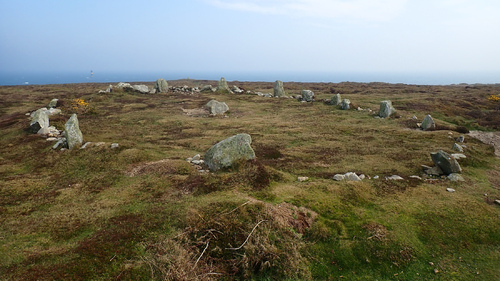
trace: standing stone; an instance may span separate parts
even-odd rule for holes
[[[47,108],[41,108],[31,114],[31,119],[30,124],[29,131],[33,133],[37,133],[40,129],[49,127],[49,117],[47,113]]]
[[[421,129],[425,131],[434,130],[435,130],[436,126],[436,125],[431,115],[426,115],[421,125]]]
[[[215,100],[210,100],[205,106],[208,110],[211,115],[221,115],[225,113],[225,112],[229,110],[229,108],[225,102],[219,102]]]
[[[342,110],[348,110],[350,109],[350,105],[351,103],[349,99],[346,99],[342,100],[342,101],[340,105]]]
[[[48,107],[49,109],[54,108],[56,108],[58,103],[58,99],[52,99],[48,105]]]
[[[219,81],[218,84],[217,91],[228,91],[230,90],[228,85],[227,82],[223,76]]]
[[[302,97],[302,101],[311,102],[315,101],[314,100],[314,92],[313,92],[309,90],[302,90],[301,95],[302,93],[301,99]]]
[[[279,80],[277,80],[274,85],[274,97],[281,97],[285,96],[284,85],[283,87],[283,82]]]
[[[335,106],[339,105],[342,101],[341,97],[339,93],[338,93],[332,97],[330,103],[330,104]]]
[[[435,165],[437,166],[447,175],[455,173],[461,173],[462,170],[457,160],[453,157],[447,153],[441,150],[439,150],[439,151],[435,153],[431,153],[431,157]]]
[[[250,160],[255,158],[255,153],[251,146],[251,136],[247,134],[238,134],[222,141],[218,143],[213,146],[205,153],[204,158],[205,163],[206,163],[211,171],[216,171],[223,168],[227,168],[232,166],[235,162],[243,160]]]
[[[459,152],[464,152],[463,147],[460,145],[456,143],[455,143],[452,148],[452,150]]]
[[[70,118],[65,125],[65,135],[69,150],[70,149],[74,147],[83,143],[83,136],[81,131],[80,131],[78,119],[76,114],[73,114]]]
[[[396,112],[393,106],[392,107],[392,102],[389,100],[385,100],[381,102],[378,116],[382,118],[386,118],[391,116],[392,115]]]
[[[167,93],[169,89],[168,82],[164,79],[157,79],[154,88],[156,91],[156,93]]]

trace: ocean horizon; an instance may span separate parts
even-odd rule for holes
[[[17,85],[35,85],[58,84],[87,83],[145,82],[153,82],[160,78],[168,80],[188,79],[203,80],[219,80],[222,76],[228,81],[271,82],[278,80],[285,82],[322,82],[326,83],[355,82],[363,83],[376,82],[399,84],[430,85],[475,84],[500,84],[500,73],[487,72],[483,73],[399,73],[373,72],[301,72],[229,72],[225,73],[219,72],[159,72],[109,72],[90,71],[84,72],[10,73],[0,73],[0,86]]]

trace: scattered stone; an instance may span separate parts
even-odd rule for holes
[[[396,175],[393,175],[389,177],[386,177],[386,180],[403,180],[405,179],[400,176]]]
[[[31,120],[30,124],[29,131],[33,133],[38,133],[39,130],[43,128],[48,128],[49,126],[49,117],[47,113],[47,108],[40,108],[31,114]]]
[[[92,142],[87,142],[81,146],[80,149],[85,149],[91,145],[92,145]]]
[[[299,177],[296,179],[300,182],[304,182],[310,179],[307,177]]]
[[[117,143],[112,143],[110,147],[112,149],[117,149],[119,146],[119,144]]]
[[[49,102],[48,107],[49,109],[54,108],[56,108],[58,104],[58,99],[53,99]]]
[[[38,135],[42,135],[48,137],[57,137],[62,133],[53,126],[48,126],[50,127],[45,127],[40,129],[37,133]]]
[[[156,93],[168,93],[169,88],[168,83],[166,80],[161,78],[161,79],[156,80],[156,81],[155,85],[153,89],[156,90]]]
[[[201,160],[201,155],[200,154],[196,154],[196,155],[192,157],[191,161],[196,160]]]
[[[204,164],[204,160],[192,160],[191,163],[195,165],[200,165]]]
[[[349,172],[345,174],[345,179],[349,181],[361,181],[361,178],[360,180],[359,176],[352,172]]]
[[[416,121],[417,120],[418,120],[417,116],[413,115],[411,119]]]
[[[239,134],[228,138],[216,144],[209,149],[205,154],[204,158],[206,163],[211,171],[216,171],[223,168],[227,168],[232,166],[235,162],[243,160],[250,160],[255,158],[255,153],[251,146],[251,136],[247,134]]]
[[[315,94],[310,90],[302,90],[301,95],[301,100],[307,102],[313,102]]]
[[[363,174],[362,174],[358,176],[361,180],[365,179],[367,177]]]
[[[133,90],[140,93],[144,94],[148,94],[150,92],[148,86],[144,85],[135,85],[131,87],[133,88]]]
[[[333,176],[333,179],[337,181],[341,181],[345,180],[345,175],[341,174],[337,174]]]
[[[456,154],[451,154],[451,156],[458,160],[464,158],[464,159],[467,158],[466,155],[459,153],[454,153]]]
[[[230,91],[229,87],[227,83],[227,82],[223,76],[219,81],[218,84],[217,91]]]
[[[455,140],[459,143],[463,143],[465,139],[464,135],[461,135]]]
[[[427,131],[435,130],[436,125],[431,115],[426,115],[426,116],[420,126],[422,130]]]
[[[285,96],[284,85],[283,87],[283,82],[279,80],[277,80],[274,85],[274,97],[281,97]]]
[[[210,100],[205,106],[211,115],[221,115],[228,111],[229,109],[229,108],[225,102],[219,102],[215,100]]]
[[[50,142],[54,141],[58,141],[58,138],[54,137],[49,137],[45,140]]]
[[[437,274],[440,272],[438,269],[434,269],[434,273]]]
[[[64,148],[66,145],[66,139],[64,138],[62,138],[58,140],[56,144],[53,145],[52,149],[54,149],[54,150],[58,148],[60,146],[62,146]]]
[[[379,176],[377,175],[372,178],[374,179],[379,179]]]
[[[65,132],[64,132],[67,144],[69,149],[71,149],[74,147],[83,143],[83,137],[82,133],[79,128],[79,124],[78,119],[76,114],[73,114],[70,118],[65,125]]]
[[[216,90],[215,88],[210,85],[205,85],[207,86],[203,86],[200,91],[203,92],[215,92]]]
[[[440,167],[436,166],[432,167],[427,167],[429,166],[422,165],[424,169],[424,171],[427,175],[434,176],[440,176],[444,174]]]
[[[133,90],[133,88],[131,84],[129,83],[119,82],[116,86],[116,88],[121,89],[125,91],[129,91]]]
[[[342,101],[341,97],[339,93],[338,93],[332,97],[330,103],[331,105],[335,106],[339,105]]]
[[[460,152],[464,152],[463,147],[456,143],[455,143],[452,148],[452,150]]]
[[[423,179],[419,176],[413,175],[408,177],[412,179],[422,180]]]
[[[53,108],[51,108],[47,110],[46,113],[49,117],[52,116],[57,115],[62,113],[61,109]]]
[[[351,103],[349,99],[343,99],[340,105],[341,109],[344,110],[348,110],[350,109],[350,105]]]
[[[431,153],[431,157],[436,166],[437,166],[447,175],[454,173],[461,173],[462,170],[459,164],[455,158],[447,153],[441,150],[437,152]]]
[[[465,181],[463,177],[459,174],[455,173],[449,174],[447,178],[451,181],[456,181],[454,182],[458,181],[463,182]]]
[[[500,200],[495,200],[494,202],[498,205],[500,205]]]
[[[233,85],[232,90],[234,93],[240,94],[244,92],[245,91],[241,89],[235,85]]]
[[[447,191],[453,193],[451,192],[455,192],[455,189],[451,188],[448,188],[446,189]]]
[[[387,118],[394,114],[396,111],[392,104],[393,103],[389,100],[385,100],[381,102],[378,116],[382,118]]]

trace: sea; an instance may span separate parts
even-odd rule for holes
[[[354,82],[366,83],[373,82],[378,82],[398,84],[429,85],[476,84],[500,84],[500,72],[472,72],[468,73],[460,72],[451,73],[437,72],[404,73],[398,72],[285,72],[215,72],[163,72],[159,71],[153,72],[102,72],[89,70],[77,72],[47,72],[43,73],[37,72],[16,73],[0,72],[0,85],[36,85],[82,83],[106,83],[129,82],[153,82],[160,78],[168,80],[188,79],[203,80],[219,80],[222,76],[228,81],[271,82],[278,80],[285,82],[323,82],[327,83]]]

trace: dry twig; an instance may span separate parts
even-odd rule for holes
[[[227,250],[238,250],[242,248],[247,242],[252,234],[259,224],[260,224],[266,220],[262,220],[258,222],[254,227],[243,243],[243,244],[236,248],[224,248]]]

